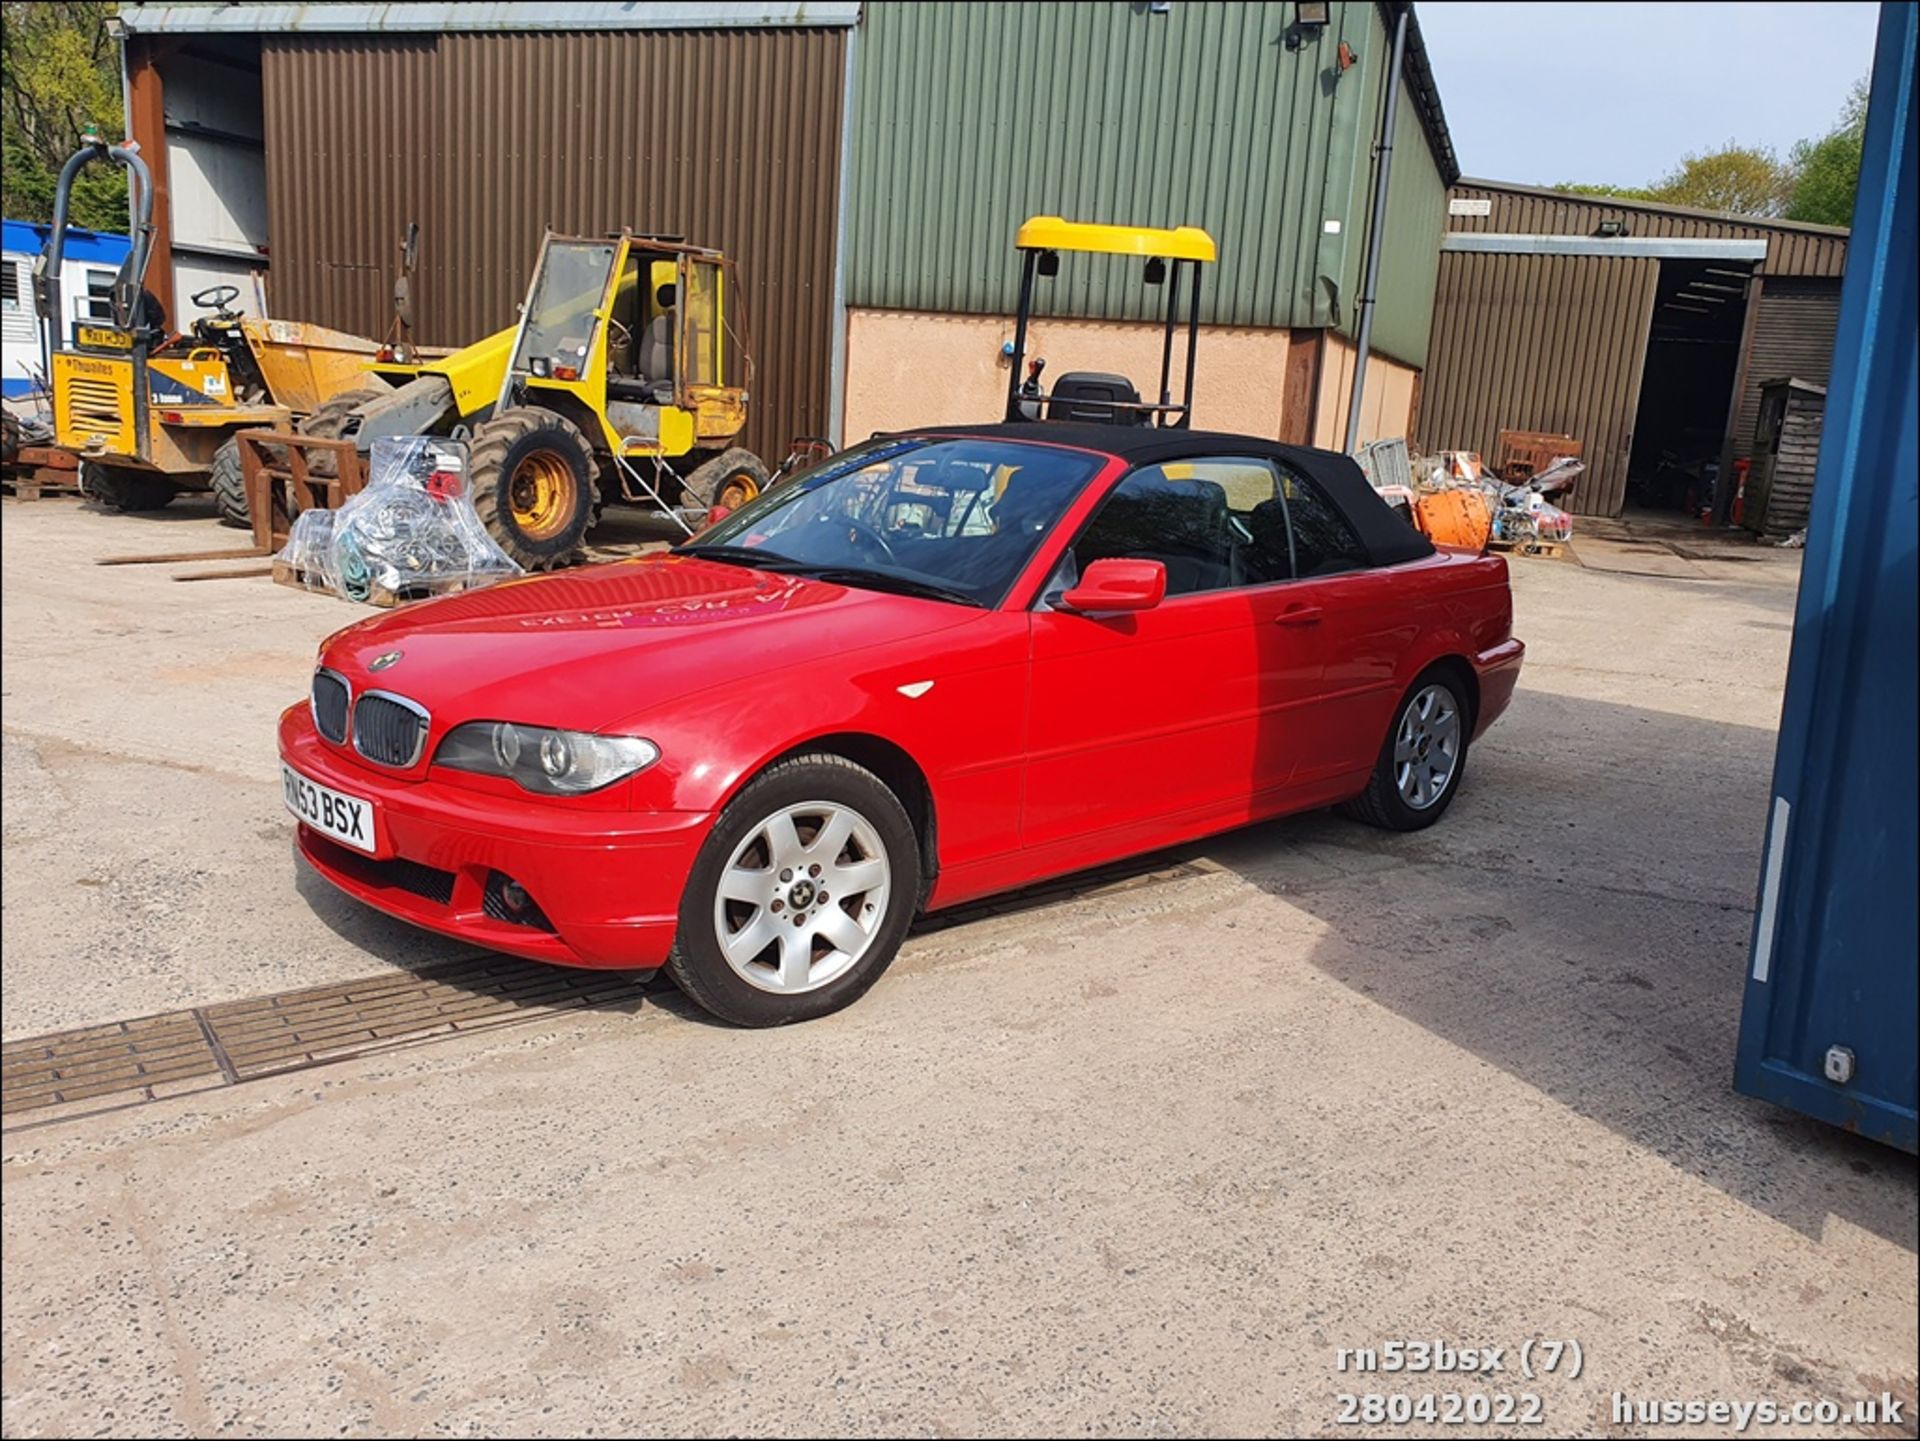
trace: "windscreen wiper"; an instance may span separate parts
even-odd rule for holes
[[[786,569],[798,564],[787,557],[763,548],[718,544],[703,545],[683,545],[675,548],[673,554],[691,556],[760,569]]]
[[[855,567],[810,566],[797,563],[780,567],[783,572],[861,588],[909,595],[986,609],[986,603],[969,593],[933,582],[891,572]]]

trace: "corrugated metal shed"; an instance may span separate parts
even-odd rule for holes
[[[1499,430],[1517,428],[1571,434],[1583,440],[1588,469],[1573,493],[1572,508],[1580,514],[1616,514],[1624,501],[1628,457],[1658,279],[1659,261],[1634,257],[1588,257],[1450,252],[1440,255],[1435,328],[1418,429],[1422,446],[1478,449],[1490,462]]]
[[[757,365],[748,444],[777,456],[794,433],[821,433],[828,424],[834,262],[846,32],[838,29],[502,33],[262,38],[275,311],[362,333],[384,334],[390,317],[390,286],[401,226],[418,219],[423,231],[415,300],[419,342],[461,345],[512,322],[544,227],[592,235],[627,225],[722,248],[742,266],[736,326],[744,319]]]
[[[1613,198],[1589,198],[1552,190],[1465,178],[1452,189],[1456,199],[1489,201],[1490,214],[1449,216],[1448,232],[1595,236],[1603,220],[1625,220],[1630,236],[1765,239],[1769,248],[1762,270],[1764,274],[1838,277],[1844,272],[1847,247],[1846,229],[1782,221],[1751,221],[1706,211]]]
[[[1677,207],[1577,196],[1531,187],[1465,179],[1452,189],[1440,270],[1419,432],[1424,445],[1490,450],[1501,427],[1567,431],[1585,441],[1590,468],[1573,498],[1581,514],[1616,514],[1622,506],[1651,315],[1650,301],[1661,260],[1626,251],[1688,247],[1729,255],[1729,281],[1753,267],[1755,308],[1724,420],[1723,456],[1746,455],[1751,442],[1760,382],[1788,373],[1823,381],[1833,333],[1832,306],[1848,249],[1845,229],[1736,218]],[[1465,235],[1480,237],[1498,253],[1454,248]],[[1580,255],[1526,253],[1578,243]],[[1598,234],[1608,221],[1625,226],[1621,239]],[[1524,237],[1552,237],[1531,247]]]
[[[1352,313],[1387,37],[1380,6],[1337,0],[1324,30],[1297,32],[1292,3],[1179,4],[1161,16],[1138,4],[991,3],[934,6],[885,0],[869,5],[857,52],[847,297],[854,306],[974,313],[1010,312],[1018,287],[1012,233],[1030,213],[1149,225],[1202,224],[1220,241],[1220,263],[1207,274],[1203,319],[1233,326],[1315,326],[1347,323]],[[1375,330],[1380,349],[1417,364],[1424,359],[1432,257],[1416,253],[1437,241],[1436,195],[1451,157],[1428,76],[1411,90],[1398,128],[1389,263]],[[1122,267],[1066,264],[1047,301],[1055,315],[1152,319],[1158,298]],[[1344,38],[1362,59],[1338,81],[1337,49]],[[1392,267],[1404,250],[1415,253],[1410,282]]]

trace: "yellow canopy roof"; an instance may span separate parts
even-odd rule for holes
[[[1213,262],[1218,258],[1214,240],[1204,229],[1189,226],[1167,229],[1073,222],[1054,216],[1033,216],[1019,228],[1015,246],[1024,250],[1045,249],[1161,257],[1169,259]]]

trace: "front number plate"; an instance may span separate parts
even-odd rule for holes
[[[375,851],[373,802],[341,793],[308,778],[282,762],[283,796],[288,809],[302,822],[332,839],[368,853]]]

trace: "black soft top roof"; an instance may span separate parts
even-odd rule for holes
[[[931,426],[898,433],[964,436],[1071,446],[1118,456],[1137,466],[1208,456],[1249,456],[1280,460],[1306,475],[1346,517],[1376,565],[1395,564],[1433,554],[1432,542],[1415,530],[1376,493],[1354,460],[1341,453],[1233,433],[1137,426],[1114,426],[1052,421],[963,426]]]

